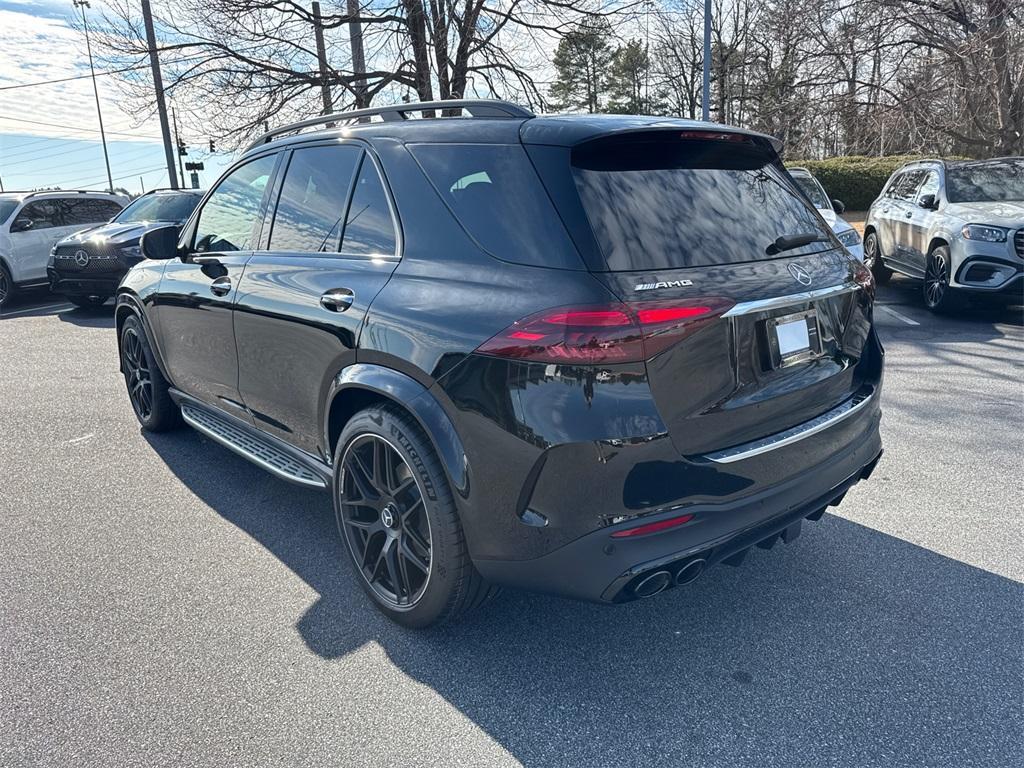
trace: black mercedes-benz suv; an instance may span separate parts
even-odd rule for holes
[[[117,294],[116,318],[121,364],[133,408],[145,430],[166,430],[183,421],[274,474],[332,494],[338,527],[360,583],[381,610],[406,626],[422,626],[453,617],[485,600],[498,584],[610,603],[629,601],[692,581],[714,563],[738,564],[751,548],[794,539],[804,518],[816,519],[873,469],[881,454],[879,427],[883,352],[872,324],[873,286],[870,273],[844,250],[783,169],[773,138],[725,126],[681,120],[624,116],[535,116],[521,107],[492,100],[403,105],[321,117],[270,132],[252,145],[211,190],[184,227],[152,230],[141,241],[146,259],[129,271]]]
[[[51,291],[63,294],[74,304],[84,307],[102,306],[113,294],[128,269],[142,259],[140,241],[144,232],[171,224],[181,225],[189,217],[204,194],[199,190],[154,190],[138,197],[108,222],[72,234],[54,245],[47,270]]]

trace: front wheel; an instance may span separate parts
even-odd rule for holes
[[[338,528],[363,589],[383,613],[397,623],[413,628],[421,628],[451,620],[485,601],[494,592],[474,568],[447,479],[433,447],[418,424],[396,406],[382,405],[363,410],[352,418],[341,433],[336,451],[333,496]]]
[[[89,295],[89,296],[82,295],[66,296],[69,302],[80,308],[97,308],[103,306],[109,298],[108,296]]]
[[[125,379],[130,401],[136,416],[143,429],[150,432],[163,432],[177,427],[181,421],[181,412],[170,396],[168,383],[157,365],[145,331],[137,316],[127,317],[122,327],[120,348],[121,366]]]
[[[949,286],[951,261],[949,248],[945,246],[938,246],[928,256],[923,287],[923,298],[928,309],[937,313],[943,313],[948,312],[959,307],[958,294]]]
[[[9,272],[4,264],[0,262],[0,309],[3,309],[15,295],[15,287],[13,281]]]
[[[864,242],[864,264],[872,273],[877,284],[886,284],[894,273],[884,265],[880,250],[877,233],[873,231],[869,231],[865,237]]]

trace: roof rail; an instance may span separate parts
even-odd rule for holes
[[[525,108],[510,102],[484,99],[463,100],[443,100],[424,102],[415,102],[361,109],[323,115],[289,124],[267,131],[246,147],[246,151],[262,144],[269,143],[274,137],[313,126],[355,120],[366,117],[379,116],[386,122],[408,120],[408,113],[430,110],[464,109],[474,118],[498,118],[527,119],[536,116],[532,112]]]

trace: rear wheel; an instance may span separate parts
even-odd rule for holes
[[[872,273],[877,284],[886,284],[892,276],[893,272],[884,265],[880,250],[877,234],[875,231],[869,231],[865,237],[864,242],[864,264]]]
[[[4,264],[0,263],[0,309],[4,308],[14,296],[16,290],[13,281],[9,272]]]
[[[939,313],[949,312],[959,306],[959,297],[949,285],[950,275],[950,254],[948,246],[937,246],[928,256],[922,290],[924,301],[929,310]]]
[[[68,301],[81,308],[95,308],[100,307],[105,304],[109,297],[107,296],[98,296],[92,295],[88,296],[82,295],[76,295],[74,296],[67,296]]]
[[[140,423],[145,431],[160,432],[176,428],[181,422],[181,411],[169,396],[169,385],[157,365],[143,327],[138,318],[133,315],[125,320],[121,333],[121,363],[131,404]]]
[[[471,561],[452,495],[438,457],[420,427],[398,408],[384,405],[363,410],[349,421],[339,439],[335,457],[334,500],[337,524],[363,589],[385,615],[403,626],[418,628],[449,621],[484,602],[494,591],[477,572]]]

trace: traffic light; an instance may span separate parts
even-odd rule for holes
[[[182,142],[179,142],[177,146],[179,156],[185,156],[188,154],[186,145]]]
[[[209,149],[210,153],[214,153],[216,151],[215,148],[215,143],[213,139],[209,139]]]

